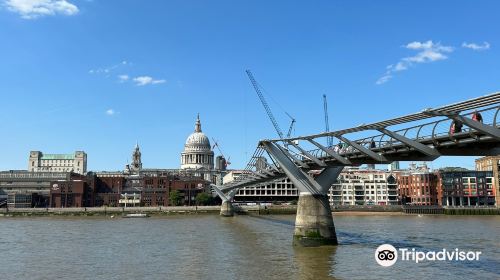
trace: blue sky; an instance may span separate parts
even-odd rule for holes
[[[500,71],[500,21],[497,16],[500,6],[498,1],[235,1],[31,0],[0,0],[0,89],[1,105],[0,170],[25,169],[29,150],[39,150],[49,153],[68,153],[84,149],[88,154],[89,170],[119,170],[126,164],[137,139],[141,147],[144,167],[177,168],[186,137],[193,131],[196,114],[200,113],[204,132],[218,141],[235,168],[243,167],[260,138],[274,138],[276,134],[246,76],[244,69],[250,69],[269,94],[268,99],[283,130],[289,126],[284,109],[297,119],[295,134],[317,133],[323,130],[322,94],[328,94],[331,129],[338,129],[398,116],[498,91]],[[433,167],[457,165],[473,168],[473,158],[448,158],[435,160]]]

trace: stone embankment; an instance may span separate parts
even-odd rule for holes
[[[221,207],[217,205],[213,206],[183,206],[139,207],[93,207],[69,208],[0,208],[0,217],[21,216],[112,216],[125,215],[131,213],[142,213],[150,215],[193,214],[220,214]],[[434,206],[402,206],[398,205],[390,206],[336,206],[332,207],[332,212],[336,215],[354,215],[358,216],[369,215],[393,215],[416,214],[435,214],[458,215],[500,215],[500,208],[488,207],[479,207],[445,208]],[[297,205],[234,205],[235,212],[239,214],[277,215],[296,214],[297,209]]]

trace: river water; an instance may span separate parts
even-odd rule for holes
[[[292,246],[294,216],[239,216],[225,218],[214,215],[176,215],[143,219],[104,218],[54,218],[48,217],[26,218],[0,218],[0,279],[390,279],[394,278],[403,279],[427,278],[444,279],[500,279],[500,216],[334,216],[340,245],[336,247],[312,248],[296,248]],[[379,267],[374,258],[375,248],[384,243],[425,251],[457,248],[482,252],[479,261],[403,262],[399,261],[392,267]]]

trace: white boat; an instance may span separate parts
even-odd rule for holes
[[[146,218],[150,216],[148,214],[140,213],[130,213],[125,215],[122,217],[127,218]]]

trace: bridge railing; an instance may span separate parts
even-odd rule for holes
[[[460,132],[451,133],[450,129],[454,119],[447,118],[443,118],[438,120],[423,124],[416,125],[411,127],[395,130],[394,132],[410,139],[419,141],[430,140],[434,141],[439,138],[447,137],[449,141],[454,141],[456,135],[468,134],[478,132],[464,124]],[[379,134],[372,136],[363,138],[353,141],[366,148],[376,151],[382,148],[390,148],[404,145],[405,144],[385,134]],[[499,116],[500,106],[493,106],[476,111],[482,116],[484,124],[499,127],[500,125],[498,120]],[[359,152],[354,147],[340,141],[340,145],[335,145],[329,148],[340,155],[347,155]],[[310,154],[318,158],[329,157],[326,152],[318,148],[316,148],[306,151]],[[294,150],[291,154],[295,155],[301,160],[306,160],[309,158],[299,151]],[[461,116],[470,118],[474,112],[464,112]]]
[[[444,137],[453,142],[456,135],[475,133],[475,130],[463,124],[461,132],[454,133],[450,133],[450,126],[454,120],[447,118],[440,118],[442,119],[393,131],[410,139],[419,141],[430,140],[434,141],[435,139]],[[257,179],[263,170],[267,171],[267,173],[278,172],[280,168],[278,164],[274,163],[269,155],[267,155],[264,148],[258,147],[244,170],[243,174],[231,183],[237,184],[247,180]],[[359,139],[353,141],[370,150],[376,151],[383,149],[399,147],[405,144],[385,134],[376,134],[376,135]],[[500,123],[498,122],[500,106],[492,106],[476,111],[482,115],[483,123],[489,125],[494,125],[498,127]],[[329,148],[340,155],[346,157],[352,156],[354,154],[359,154],[358,150],[352,146],[340,141],[341,145],[335,145]],[[303,152],[285,143],[283,146],[290,155],[301,161],[311,160]],[[307,153],[317,158],[322,158],[329,157],[327,153],[319,148],[307,150]],[[460,116],[469,117],[474,112],[465,112]]]
[[[337,131],[285,139],[263,140],[259,145],[241,175],[232,182],[223,185],[229,189],[255,182],[257,184],[278,178],[283,173],[280,167],[267,152],[262,143],[266,142],[275,144],[287,157],[298,165],[307,166],[307,162],[313,162],[325,164],[322,160],[328,158],[334,158],[339,161],[343,161],[340,165],[349,165],[349,159],[368,155],[374,158],[378,158],[390,150],[413,148],[422,152],[433,153],[433,149],[424,146],[431,144],[435,146],[452,144],[467,137],[474,139],[482,137],[487,129],[483,128],[479,131],[468,126],[464,123],[460,132],[450,132],[450,126],[454,120],[466,120],[470,122],[471,114],[477,111],[482,115],[482,124],[499,128],[500,92],[492,94],[434,109],[427,109],[422,112],[408,115],[397,118]],[[331,147],[322,146],[319,142],[323,142],[323,138],[332,137],[339,138],[339,144]],[[374,131],[381,131],[373,135],[353,140],[348,139],[345,135],[358,132],[368,134]],[[490,130],[490,134],[498,138],[497,132]],[[414,123],[411,127],[402,128],[397,127]],[[422,123],[430,119],[434,121]],[[396,129],[391,131],[389,127]]]

